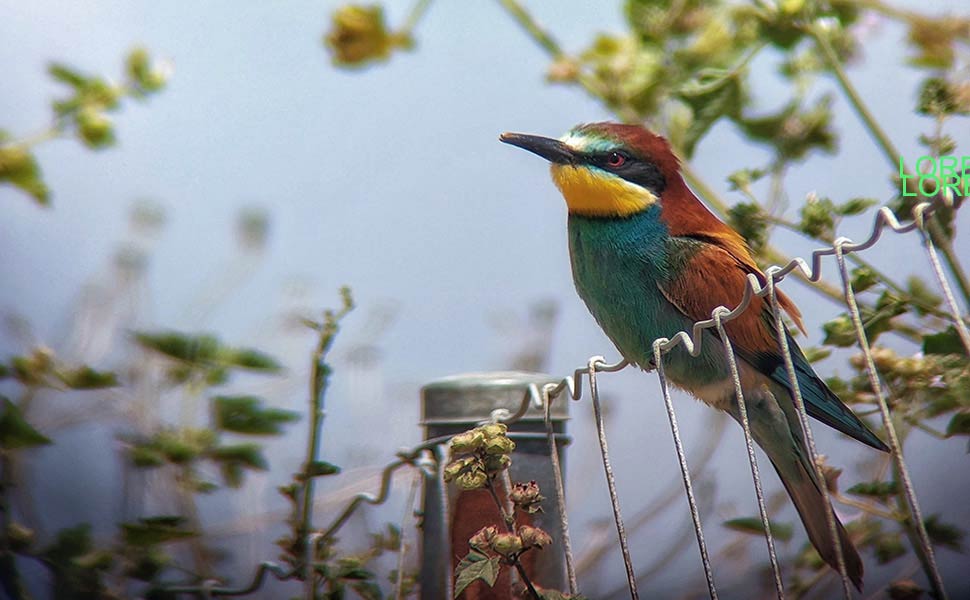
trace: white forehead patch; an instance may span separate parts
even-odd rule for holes
[[[571,131],[562,136],[559,140],[574,150],[580,152],[585,151],[590,139],[576,132]]]
[[[615,142],[595,136],[591,136],[575,131],[570,131],[560,138],[560,141],[567,145],[573,150],[577,152],[604,152],[613,150],[617,145]]]

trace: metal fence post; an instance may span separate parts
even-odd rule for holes
[[[542,374],[522,372],[495,372],[452,376],[432,382],[422,388],[422,422],[426,440],[460,433],[491,419],[494,410],[505,409],[510,414],[517,413],[530,392],[550,383],[557,384],[561,379]],[[440,477],[426,480],[423,492],[422,560],[420,581],[423,599],[448,600],[449,584],[458,560],[464,533],[488,525],[502,525],[491,512],[478,510],[472,495],[479,491],[459,493],[452,486],[444,487]],[[544,423],[544,411],[533,403],[519,419],[509,425],[509,436],[516,444],[509,473],[513,482],[535,480],[547,498],[554,498],[555,484]],[[543,503],[543,511],[530,516],[532,525],[544,529],[554,540],[552,547],[533,553],[528,570],[536,586],[563,590],[567,584],[562,551],[559,510],[554,501],[548,500]],[[564,395],[552,404],[551,411],[560,463],[563,464],[563,448],[571,440],[565,433],[565,422],[568,418],[568,397]],[[435,454],[439,461],[448,461],[447,448],[438,447]],[[457,515],[454,508],[462,503]]]

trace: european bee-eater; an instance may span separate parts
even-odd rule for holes
[[[693,322],[711,318],[712,310],[721,305],[732,309],[741,301],[749,273],[765,281],[743,238],[711,213],[685,184],[678,160],[665,139],[639,126],[605,123],[578,125],[559,140],[506,132],[500,140],[530,151],[550,161],[552,177],[568,207],[568,234],[572,271],[577,291],[601,327],[628,361],[647,369],[653,364],[652,341],[691,329]],[[770,459],[798,511],[814,547],[828,564],[837,569],[836,552],[827,519],[824,498],[803,437],[769,302],[756,297],[740,317],[724,324],[736,355],[753,438]],[[664,355],[664,370],[672,383],[740,421],[737,400],[724,349],[716,330],[706,329],[699,358],[692,358],[682,345]],[[789,334],[788,342],[808,414],[824,423],[878,450],[889,451],[885,444],[824,384]],[[849,578],[861,589],[863,563],[840,522],[836,526]],[[779,304],[804,332],[800,312],[788,297],[778,292]]]

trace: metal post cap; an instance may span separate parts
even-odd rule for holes
[[[488,419],[495,409],[506,409],[513,415],[520,410],[523,400],[531,389],[539,393],[545,384],[558,384],[562,379],[540,373],[512,371],[473,373],[450,376],[432,382],[422,387],[422,425],[470,423]],[[554,421],[568,420],[568,393],[562,393],[552,401],[550,416]],[[520,421],[541,421],[545,418],[542,408],[530,397],[530,406]]]

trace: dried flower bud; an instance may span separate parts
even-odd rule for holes
[[[477,451],[482,448],[485,441],[485,437],[481,430],[476,429],[456,435],[452,438],[450,446],[452,452],[457,454],[473,452]]]
[[[462,473],[456,477],[455,482],[458,487],[463,490],[469,490],[478,489],[484,487],[488,479],[487,473],[479,468],[473,468]]]
[[[364,6],[348,5],[340,8],[332,14],[331,30],[326,35],[325,42],[332,51],[334,63],[340,66],[358,67],[373,61],[387,60],[395,47],[407,47],[411,41],[405,37],[390,32],[386,26],[382,6]]]
[[[113,122],[95,107],[83,107],[76,115],[77,130],[82,142],[90,148],[102,148],[111,145],[114,141]]]
[[[489,455],[506,455],[511,453],[515,448],[515,443],[510,439],[504,436],[498,436],[488,440],[485,443],[485,452]]]
[[[484,466],[486,472],[492,474],[499,472],[509,467],[511,463],[510,457],[506,455],[493,455],[485,457]]]
[[[535,513],[542,509],[537,505],[545,498],[540,493],[538,484],[534,481],[526,483],[521,482],[514,484],[509,496],[510,500],[516,505],[530,513]]]
[[[491,542],[491,546],[494,551],[505,556],[521,551],[523,548],[523,543],[519,536],[513,533],[502,533],[495,536]]]
[[[471,466],[476,460],[473,456],[461,459],[455,460],[446,465],[443,475],[445,481],[449,482],[453,480],[465,470]]]
[[[888,591],[889,598],[892,600],[918,600],[923,597],[923,590],[913,581],[909,579],[902,579],[890,583]]]
[[[551,536],[541,529],[529,526],[523,525],[518,530],[522,545],[526,548],[535,547],[542,548],[551,544],[552,540]]]
[[[898,356],[893,350],[883,347],[875,347],[871,349],[871,354],[874,363],[877,369],[883,372],[888,372],[894,370],[898,362]]]
[[[492,423],[478,428],[486,438],[486,440],[506,435],[508,429],[507,425],[500,423]]]
[[[580,64],[575,60],[570,58],[562,57],[553,62],[549,67],[546,75],[549,82],[556,83],[566,83],[576,81],[580,73]]]
[[[901,377],[908,379],[924,374],[926,367],[922,359],[912,357],[898,360],[895,365],[895,372]]]
[[[823,455],[818,455],[818,463],[822,471],[826,486],[830,493],[838,493],[838,480],[842,473],[842,469],[832,466],[826,463],[826,457]]]
[[[469,539],[469,545],[473,548],[483,551],[487,550],[491,545],[492,541],[498,533],[496,526],[488,526],[479,530],[473,537]]]

